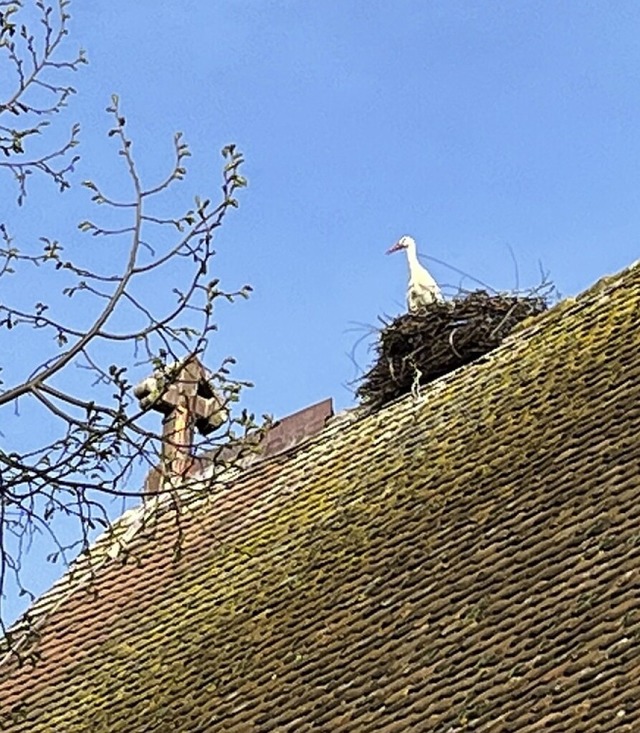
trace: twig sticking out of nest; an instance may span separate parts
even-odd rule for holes
[[[375,364],[363,377],[356,393],[362,403],[376,408],[416,388],[416,383],[425,384],[454,369],[476,359],[497,347],[519,322],[547,310],[547,299],[543,296],[489,295],[486,291],[478,290],[464,297],[443,303],[436,302],[414,314],[405,314],[384,325],[376,347],[377,359]]]

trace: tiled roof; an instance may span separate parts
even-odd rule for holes
[[[434,731],[603,733],[640,730],[640,267],[636,266],[559,305],[508,339],[498,351],[373,414],[335,421],[303,446],[252,466],[233,483],[186,507],[180,523],[184,540],[180,559],[174,557],[175,520],[165,517],[131,535],[130,560],[104,558],[92,590],[75,589],[43,615],[38,646],[42,658],[35,667],[8,668],[0,685],[0,729],[14,731],[237,731]]]

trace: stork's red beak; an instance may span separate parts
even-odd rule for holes
[[[399,243],[401,242],[396,242],[393,246],[388,249],[386,253],[387,255],[403,249],[403,246]]]

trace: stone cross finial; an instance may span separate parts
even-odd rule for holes
[[[228,412],[211,386],[207,371],[195,357],[185,362],[179,362],[155,371],[153,375],[136,386],[134,393],[143,409],[153,409],[163,414],[162,460],[160,470],[153,471],[147,480],[146,493],[157,493],[160,484],[168,480],[172,484],[177,480],[184,479],[194,464],[192,449],[195,430],[205,435],[220,427],[228,417]]]

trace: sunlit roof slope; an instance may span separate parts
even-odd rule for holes
[[[97,594],[76,591],[49,613],[40,630],[40,660],[35,668],[8,669],[0,686],[0,727],[12,731],[296,731],[368,731],[599,732],[640,731],[640,268],[634,267],[539,317],[486,357],[369,416],[334,422],[302,448],[251,467],[233,486],[192,507],[182,516],[183,551],[179,561],[173,558],[175,523],[161,520],[154,534],[139,532],[132,543],[137,562],[111,560],[98,571]]]

